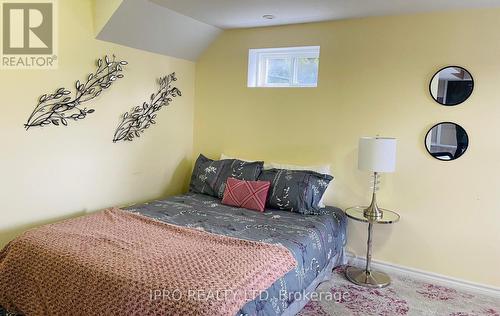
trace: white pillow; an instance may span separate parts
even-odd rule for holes
[[[264,168],[266,169],[270,169],[274,168],[279,169],[298,170],[302,171],[307,170],[312,171],[323,174],[327,174],[333,176],[331,172],[331,166],[329,165],[316,165],[306,166],[286,164],[283,164],[272,162],[267,165],[271,168]],[[324,197],[327,191],[331,186],[331,181],[328,186],[318,204],[319,208],[323,208],[327,205],[324,204]]]

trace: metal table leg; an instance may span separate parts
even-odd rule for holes
[[[348,279],[352,282],[358,285],[373,288],[379,288],[384,287],[390,284],[390,278],[386,273],[371,270],[372,249],[372,245],[373,223],[369,221],[368,230],[367,252],[366,257],[366,265],[365,269],[355,267],[351,266],[347,267],[345,274]]]

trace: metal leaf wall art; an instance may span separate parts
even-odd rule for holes
[[[98,59],[96,63],[97,68],[95,72],[88,75],[85,82],[76,81],[75,86],[75,92],[73,96],[70,90],[61,87],[51,94],[45,94],[40,97],[37,105],[25,125],[26,130],[34,126],[42,127],[50,125],[54,125],[59,126],[60,124],[67,126],[69,121],[77,121],[83,119],[89,114],[93,113],[96,110],[83,107],[82,104],[94,99],[111,86],[113,82],[120,78],[123,78],[122,70],[122,66],[127,65],[128,62],[121,60],[116,60],[114,54],[111,59],[107,56],[103,59]]]
[[[159,86],[159,90],[151,95],[149,103],[145,101],[142,106],[137,106],[122,116],[122,120],[117,129],[112,142],[125,141],[132,141],[135,137],[139,137],[145,130],[156,123],[155,119],[158,111],[167,106],[172,102],[175,97],[182,95],[180,90],[176,87],[172,87],[172,83],[177,80],[175,72],[158,79]]]

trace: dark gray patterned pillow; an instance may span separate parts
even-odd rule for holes
[[[308,215],[311,214],[319,214],[319,208],[318,204],[322,197],[329,183],[333,178],[332,176],[311,171],[306,171],[279,169],[271,169],[269,170],[264,170],[259,177],[259,181],[270,181],[271,185],[267,204],[269,208],[284,210],[291,210],[291,211]]]
[[[252,181],[256,181],[263,168],[263,161],[247,162],[235,159],[215,160],[210,159],[200,154],[195,164],[190,183],[190,191],[210,195],[216,197],[222,198],[225,188],[227,178],[232,177],[241,180]]]

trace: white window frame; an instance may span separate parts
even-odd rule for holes
[[[262,49],[249,49],[248,76],[248,87],[286,88],[293,87],[317,87],[318,78],[314,84],[299,84],[297,80],[298,70],[298,66],[297,59],[302,58],[319,58],[320,52],[320,46],[305,46],[301,47],[268,48]],[[290,59],[291,61],[290,71],[292,75],[291,79],[292,83],[270,83],[266,82],[268,78],[267,73],[267,61],[270,59]],[[319,78],[319,68],[318,70],[318,76]]]
[[[445,148],[452,148],[456,149],[457,147],[457,145],[452,145],[444,144],[440,142],[441,138],[442,129],[442,125],[438,125],[437,127],[436,136],[436,142],[432,142],[432,140],[431,141],[431,146],[433,146]],[[432,137],[430,138],[432,139]]]

